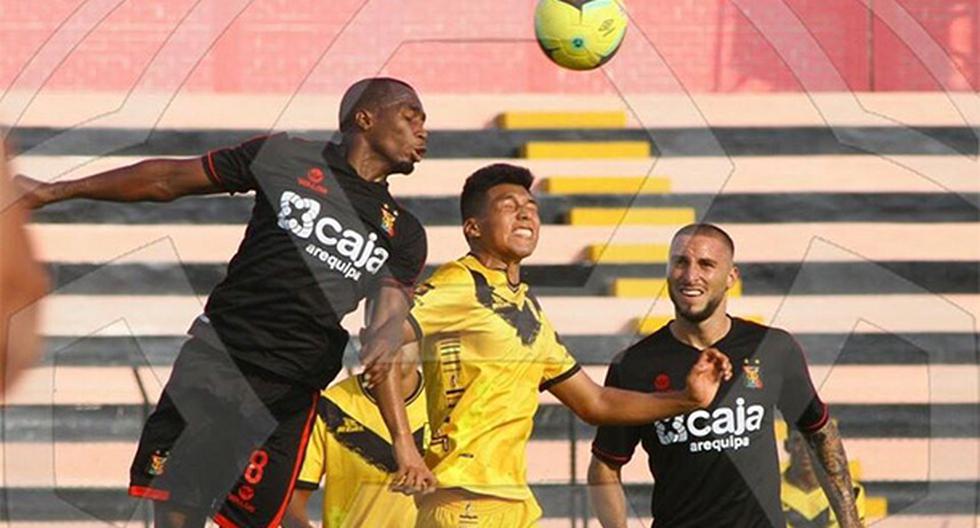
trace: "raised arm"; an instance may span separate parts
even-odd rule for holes
[[[30,208],[37,208],[52,203],[77,198],[121,202],[167,202],[183,196],[214,193],[224,191],[206,173],[200,158],[188,159],[150,159],[128,166],[107,171],[76,180],[46,183],[23,176],[17,176],[15,180],[24,196],[23,203]]]
[[[814,465],[815,472],[833,510],[841,528],[849,528],[860,527],[861,523],[857,508],[854,487],[849,470],[848,460],[841,440],[838,428],[834,420],[827,420],[826,425],[815,431],[802,433],[810,447],[814,458],[818,463]]]
[[[627,528],[627,506],[625,494],[622,485],[620,467],[611,465],[593,456],[588,469],[589,494],[593,510],[603,528]]]
[[[713,348],[703,351],[689,373],[684,391],[653,393],[644,393],[600,386],[582,371],[549,388],[554,395],[587,423],[594,425],[641,425],[691,411],[708,406],[714,398],[721,382],[731,378],[731,366],[728,357]]]

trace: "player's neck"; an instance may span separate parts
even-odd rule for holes
[[[711,317],[699,322],[691,321],[677,314],[674,321],[670,324],[669,329],[676,339],[699,350],[712,346],[724,337],[730,331],[732,323],[725,311],[724,306],[719,306],[717,311]]]
[[[367,181],[375,183],[384,183],[390,174],[390,164],[385,160],[380,157],[372,150],[368,146],[364,141],[349,141],[347,148],[346,158],[349,164],[361,178]]]
[[[520,284],[520,260],[505,259],[481,248],[472,248],[471,253],[486,268],[505,272],[509,285],[515,286]]]

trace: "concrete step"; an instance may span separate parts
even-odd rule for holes
[[[793,223],[789,224],[722,224],[736,242],[736,261],[740,263],[761,262],[774,263],[881,261],[980,261],[980,223],[909,224],[905,223]],[[139,225],[79,224],[33,224],[29,228],[38,258],[45,261],[70,263],[139,262],[227,262],[237,249],[244,232],[244,225],[221,225],[195,226],[172,224]],[[526,260],[526,264],[569,264],[591,258],[601,263],[618,263],[622,261],[604,253],[604,248],[628,244],[666,244],[680,226],[609,226],[587,227],[550,225],[543,228],[535,255]],[[468,248],[458,226],[437,226],[427,228],[429,250],[428,261],[434,264],[453,260],[467,253]],[[644,262],[663,262],[663,255],[652,254]],[[952,239],[963,243],[950,244]]]
[[[925,295],[895,294],[886,296],[854,295],[747,296],[728,300],[728,311],[735,316],[759,317],[762,322],[798,333],[834,333],[975,332],[974,318],[980,315],[980,294]],[[183,333],[202,311],[204,298],[193,295],[55,295],[45,297],[39,332],[50,335],[174,335]],[[539,297],[540,303],[559,333],[568,335],[623,334],[636,332],[644,318],[668,319],[673,316],[673,307],[668,300],[581,296],[577,297]],[[359,309],[344,319],[344,326],[355,335],[365,319]],[[593,317],[602,312],[603,318]]]
[[[801,333],[794,336],[805,350],[809,365],[974,365],[978,363],[977,336],[971,333],[896,334],[872,333],[861,334],[841,333]],[[98,336],[46,336],[44,343],[44,353],[38,362],[43,365],[72,366],[128,366],[133,364],[168,365],[173,362],[187,335]],[[638,341],[639,336],[628,334],[586,335],[563,335],[563,342],[582,365],[607,365],[618,352]],[[345,365],[354,366],[359,362],[355,351],[359,349],[357,338],[352,336],[352,343],[344,357]]]
[[[518,164],[530,168],[537,178],[537,193],[551,192],[551,177],[585,177],[599,180],[591,189],[606,187],[633,194],[636,187],[623,189],[621,179],[625,177],[645,177],[667,178],[672,193],[717,195],[746,193],[777,194],[800,193],[980,193],[980,180],[976,179],[977,163],[961,156],[886,156],[850,154],[818,156],[711,156],[669,157],[635,160],[513,160]],[[424,196],[458,196],[468,175],[494,160],[483,158],[425,159],[409,177],[394,176],[390,178],[391,190],[395,197]],[[138,162],[145,156],[83,156],[39,155],[27,153],[15,158],[15,167],[18,171],[46,181],[73,179]]]

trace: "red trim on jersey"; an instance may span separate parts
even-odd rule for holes
[[[786,332],[786,333],[797,347],[803,364],[803,369],[815,399],[823,407],[821,417],[815,424],[803,426],[798,422],[796,424],[801,432],[813,432],[818,430],[826,424],[829,418],[829,407],[820,397],[813,383],[809,368],[808,361],[805,350],[802,345],[795,337],[792,333]]]
[[[592,453],[603,461],[619,465],[623,465],[631,460],[632,456],[626,456],[616,455],[605,451],[593,444],[592,447]]]
[[[800,427],[798,423],[797,425],[802,433],[812,433],[817,431],[821,429],[826,425],[829,420],[830,415],[829,410],[829,405],[820,401],[823,406],[823,411],[821,417],[815,424],[804,427]]]
[[[220,528],[240,528],[238,524],[235,523],[220,513],[216,513],[213,519]]]
[[[162,490],[144,486],[131,485],[128,490],[128,495],[135,497],[143,498],[156,501],[168,501],[170,498],[170,492],[166,490]]]
[[[288,488],[281,505],[272,521],[267,528],[277,528],[280,524],[292,495],[298,476],[304,460],[309,437],[312,432],[317,404],[319,397],[319,391],[315,391],[313,395],[311,405],[303,435],[298,449],[293,471],[288,484]]]
[[[209,174],[212,178],[214,183],[224,188],[224,183],[220,175],[216,169],[213,159],[214,150],[207,152],[206,158],[208,163],[209,170]]]

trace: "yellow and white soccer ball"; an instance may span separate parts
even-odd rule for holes
[[[613,57],[620,47],[626,32],[628,18],[620,0],[539,0],[535,12],[535,30],[538,43],[547,56],[558,65],[574,70],[589,70],[599,67]]]

